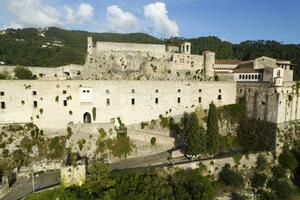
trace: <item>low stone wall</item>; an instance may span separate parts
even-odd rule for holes
[[[273,160],[273,156],[272,152],[263,152],[265,153],[252,154],[242,155],[241,157],[235,156],[237,157],[229,157],[217,159],[212,159],[206,160],[201,162],[206,168],[206,170],[205,174],[208,175],[212,175],[217,180],[218,176],[225,164],[229,164],[233,167],[234,166],[239,170],[246,169],[250,169],[255,167],[257,158],[260,155],[264,155],[268,162],[274,161]],[[191,162],[190,163],[180,164],[181,165],[176,165],[176,167],[186,170],[191,169],[195,169],[199,167],[200,162]]]
[[[127,134],[133,142],[136,147],[134,151],[131,155],[128,156],[128,158],[140,157],[145,156],[156,154],[162,152],[175,148],[176,144],[175,138],[170,137],[161,135],[160,134],[156,134],[153,132],[150,133],[148,132],[136,130],[128,129]],[[155,145],[151,145],[151,138],[152,138],[155,137],[156,141]]]
[[[3,176],[2,179],[0,187],[0,199],[1,199],[8,194],[10,190],[9,187],[8,177],[7,176]]]

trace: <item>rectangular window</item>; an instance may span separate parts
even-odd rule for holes
[[[107,89],[106,88],[106,93],[109,94],[111,92]]]
[[[5,109],[5,102],[1,102],[1,109]]]
[[[219,100],[222,100],[222,96],[220,95],[219,94],[217,99]]]
[[[181,98],[179,96],[177,99],[177,103],[180,103],[181,102]]]
[[[67,106],[67,100],[64,100],[63,103],[64,106]]]
[[[159,93],[159,90],[157,89],[154,91],[157,93]]]
[[[198,99],[199,104],[200,102],[201,104],[202,99],[200,96]]]
[[[133,92],[131,93],[135,93],[135,89],[130,90]]]
[[[4,92],[0,92],[0,96],[4,96],[5,93]]]
[[[221,93],[221,89],[219,89],[219,93]]]
[[[63,94],[66,94],[68,92],[65,90],[63,90]]]
[[[37,92],[35,91],[32,92],[33,95],[37,95]]]
[[[178,89],[179,94],[181,91],[181,89]]]
[[[106,104],[109,105],[110,105],[110,99],[106,99]]]
[[[33,104],[34,108],[38,107],[38,105],[37,101],[34,101]]]
[[[155,98],[155,103],[158,104],[158,98]]]
[[[199,89],[199,93],[203,92],[202,91],[202,89]]]
[[[131,100],[131,104],[134,105],[135,105],[135,99],[133,97]]]

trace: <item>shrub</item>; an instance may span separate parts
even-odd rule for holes
[[[152,137],[150,141],[150,142],[153,147],[156,143],[156,137]]]
[[[19,79],[26,80],[34,79],[32,72],[28,69],[20,66],[18,66],[14,69],[15,77]]]
[[[168,117],[164,117],[161,115],[159,116],[160,120],[160,124],[162,128],[170,128],[170,118]]]
[[[289,147],[284,147],[283,151],[280,155],[278,159],[280,166],[284,167],[282,168],[288,169],[292,171],[293,171],[297,168],[298,164],[298,162],[291,151],[287,148]]]
[[[93,107],[92,110],[93,119],[95,122],[96,118],[96,107]]]
[[[222,170],[219,175],[219,180],[227,186],[231,186],[237,188],[243,187],[244,183],[244,179],[242,175],[238,172],[237,172],[232,169],[231,169],[229,164],[225,164],[225,165],[222,169]]]
[[[84,139],[82,139],[77,142],[80,152],[82,150],[84,145],[86,142],[86,140]]]

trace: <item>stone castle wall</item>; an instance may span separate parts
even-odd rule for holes
[[[118,117],[126,124],[135,124],[156,119],[161,115],[167,116],[171,116],[193,111],[197,105],[201,104],[204,109],[207,108],[212,101],[219,105],[234,104],[236,99],[236,84],[225,82],[203,82],[181,81],[77,81],[73,80],[65,81],[49,81],[35,80],[31,81],[11,80],[4,80],[0,82],[0,101],[4,108],[0,108],[0,123],[25,123],[32,122],[42,129],[65,129],[69,122],[78,123],[83,123],[84,114],[89,115],[92,123],[102,123],[111,122],[111,119]],[[93,120],[93,107],[96,114]]]
[[[246,107],[247,113],[249,117],[260,120],[263,120],[278,124],[298,120],[300,119],[300,113],[298,112],[300,108],[299,99],[299,92],[296,91],[297,89],[295,82],[289,82],[280,87],[276,87],[270,83],[237,83],[237,98],[245,97]]]

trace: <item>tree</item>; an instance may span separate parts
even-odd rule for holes
[[[213,187],[211,182],[209,178],[201,175],[201,171],[198,169],[197,169],[190,171],[186,171],[182,170],[177,172],[173,177],[171,181],[174,189],[175,199],[190,199],[205,200],[209,200],[213,199]]]
[[[203,127],[199,127],[199,125],[196,113],[194,112],[188,116],[188,117],[186,125],[184,128],[186,133],[185,137],[187,149],[186,153],[189,155],[197,155],[205,153],[206,145],[206,140]]]
[[[215,104],[212,102],[209,106],[209,110],[207,122],[207,129],[206,133],[207,143],[207,152],[212,155],[218,153],[219,149],[219,130],[218,123],[217,110]]]
[[[129,137],[125,135],[118,135],[116,139],[113,140],[112,145],[113,146],[109,147],[112,152],[113,155],[120,158],[124,156],[126,158],[128,154],[130,154],[133,150],[134,145],[133,144]]]
[[[30,79],[34,79],[32,72],[28,69],[20,66],[17,66],[14,70],[15,76],[16,78],[25,80],[29,79],[30,81]]]
[[[265,157],[266,156],[264,156],[260,154],[257,158],[256,165],[256,169],[259,171],[265,171],[267,169],[268,165],[268,163]]]
[[[291,151],[289,150],[287,146],[286,145],[283,149],[283,151],[280,155],[278,159],[279,163],[283,168],[288,169],[292,171],[293,171],[297,168],[298,164],[298,162]]]
[[[260,194],[262,190],[265,186],[267,179],[267,178],[266,174],[262,173],[259,173],[255,172],[250,179],[250,182],[251,186],[256,194],[257,195],[259,195]]]
[[[0,74],[0,80],[2,80],[6,79],[6,75],[1,73]]]
[[[244,179],[242,175],[238,172],[234,171],[236,170],[231,169],[229,164],[225,164],[221,171],[219,175],[219,180],[227,186],[231,186],[235,188],[238,188],[243,186],[244,184]]]
[[[88,195],[96,195],[97,197],[101,197],[104,199],[113,199],[115,192],[114,188],[116,181],[110,177],[107,166],[102,162],[99,162],[95,164],[90,168],[90,175],[84,185],[84,189],[90,194]]]

